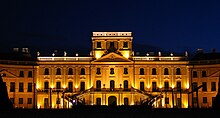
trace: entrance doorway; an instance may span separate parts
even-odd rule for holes
[[[115,96],[111,96],[109,97],[108,98],[108,105],[111,106],[117,106],[117,98]]]

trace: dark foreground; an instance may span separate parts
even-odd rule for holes
[[[86,118],[84,117],[93,118],[110,118],[117,117],[138,118],[143,117],[146,118],[160,118],[164,117],[173,118],[199,118],[203,117],[206,118],[215,117],[215,116],[220,114],[220,110],[208,109],[157,109],[147,109],[146,107],[140,106],[130,106],[110,107],[104,106],[100,107],[96,106],[77,106],[79,107],[75,107],[72,109],[39,109],[35,110],[31,109],[16,109],[9,111],[0,111],[0,117],[3,118],[9,117],[12,118],[79,118]]]

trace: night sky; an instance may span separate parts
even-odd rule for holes
[[[210,52],[212,48],[215,48],[217,52],[220,51],[220,45],[219,47],[220,37],[220,0],[1,0],[0,3],[1,16],[0,29],[0,41],[0,51],[9,50],[13,47],[26,47],[42,51],[47,51],[56,49],[72,51],[68,53],[74,53],[74,51],[86,51],[91,49],[91,37],[93,31],[99,31],[103,32],[108,31],[129,31],[133,32],[134,40],[133,38],[134,49],[143,48],[141,49],[147,51],[149,47],[174,52],[194,51],[199,48],[203,48],[205,52]]]

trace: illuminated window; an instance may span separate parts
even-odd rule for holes
[[[123,42],[123,48],[128,48],[128,42]]]
[[[128,68],[124,68],[124,74],[128,74]]]
[[[156,75],[156,68],[152,68],[152,75]]]
[[[164,71],[164,75],[169,75],[168,68],[165,68]]]
[[[23,104],[23,98],[19,98],[19,104]]]
[[[207,97],[203,97],[203,103],[207,103]]]
[[[85,69],[83,68],[81,68],[80,75],[85,75]]]
[[[47,68],[45,68],[44,73],[44,75],[49,75],[49,69]]]
[[[206,77],[207,75],[206,76],[206,71],[202,71],[202,77]]]
[[[97,75],[101,74],[100,68],[97,68],[96,70],[96,74],[99,74]]]
[[[114,74],[114,68],[110,68],[110,74]]]
[[[101,105],[101,98],[96,98],[96,105]]]
[[[56,75],[61,75],[61,69],[59,68],[57,68],[56,73]]]
[[[216,82],[211,82],[211,91],[216,91]]]
[[[169,98],[167,96],[165,99],[165,104],[169,104]]]
[[[32,83],[28,83],[28,88],[27,92],[32,92]]]
[[[207,83],[206,82],[202,82],[203,88],[202,86],[202,91],[207,91]]]
[[[28,71],[28,76],[29,78],[32,77],[32,71]]]
[[[196,78],[197,76],[197,71],[193,71],[193,78]]]
[[[10,82],[10,92],[15,92],[15,82]]]
[[[56,82],[56,89],[61,89],[61,82]]]
[[[101,42],[97,42],[97,48],[101,48]]]
[[[20,71],[19,76],[20,77],[24,77],[24,71]]]
[[[164,82],[164,89],[167,90],[169,89],[169,82],[165,81],[167,82]]]
[[[28,100],[28,104],[32,104],[32,98],[28,98],[27,102]]]
[[[68,75],[73,75],[73,70],[74,69],[70,68],[68,70]]]
[[[24,86],[23,82],[19,82],[19,92],[24,92]]]
[[[180,68],[176,68],[176,75],[181,75],[181,73]]]
[[[140,75],[144,75],[144,68],[140,68]]]
[[[68,89],[71,93],[73,89],[73,82],[68,82]]]

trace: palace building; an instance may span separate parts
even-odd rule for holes
[[[53,55],[43,56],[38,52],[37,57],[33,58],[30,54],[27,48],[22,48],[21,53],[17,47],[12,54],[2,54],[0,58],[0,72],[3,77],[3,80],[7,85],[9,97],[13,103],[15,108],[70,108],[75,105],[142,105],[146,104],[150,105],[154,108],[208,108],[212,107],[212,103],[217,93],[220,64],[220,54],[214,51],[210,53],[197,52],[191,59],[186,51],[183,55],[176,55],[172,53],[167,55],[162,54],[162,52],[152,53],[148,53],[144,55],[135,55],[132,46],[133,39],[132,32],[92,32],[92,49],[89,56],[80,56],[79,54],[71,55],[64,51],[63,55],[51,54]]]

